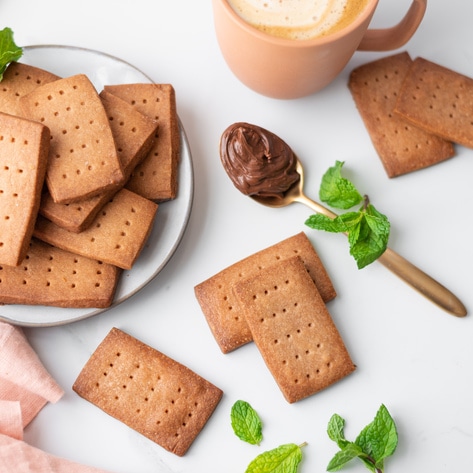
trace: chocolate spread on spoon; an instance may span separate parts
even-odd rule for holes
[[[255,195],[261,197],[275,197],[282,198],[285,192],[299,180],[300,176],[296,170],[297,159],[292,150],[283,140],[276,135],[258,126],[240,122],[230,126],[223,132],[220,142],[220,157],[225,170],[236,188],[246,195],[250,196]]]

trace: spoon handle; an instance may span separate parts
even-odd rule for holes
[[[385,252],[376,260],[427,298],[449,313],[458,317],[463,317],[467,314],[467,310],[463,304],[453,293],[420,269],[389,248],[387,248]],[[296,198],[297,201],[306,205],[316,212],[327,216],[331,218],[336,218],[335,214],[320,204],[310,199],[302,194]]]

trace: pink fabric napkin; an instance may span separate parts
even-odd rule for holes
[[[21,328],[0,321],[0,473],[107,473],[105,471],[82,465],[54,456],[30,445],[23,441],[23,432],[25,428],[48,402],[55,403],[63,396],[64,392],[43,366],[37,355],[29,344]]]

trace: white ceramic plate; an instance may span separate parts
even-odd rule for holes
[[[8,305],[0,306],[0,319],[14,324],[26,326],[49,326],[65,324],[99,314],[116,306],[139,291],[161,271],[177,249],[186,228],[193,202],[193,171],[191,153],[185,133],[180,123],[181,155],[178,196],[175,200],[160,204],[153,230],[145,247],[132,269],[122,274],[112,306],[107,309],[68,309],[40,306]],[[74,47],[50,45],[26,46],[21,62],[45,69],[62,77],[66,77],[80,73],[86,74],[100,93],[104,85],[139,82],[153,82],[150,78],[129,63],[109,55],[97,51]]]

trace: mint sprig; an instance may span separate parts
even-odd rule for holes
[[[322,201],[338,209],[347,210],[356,205],[361,204],[357,211],[350,211],[332,218],[319,214],[311,215],[304,223],[311,228],[336,233],[346,233],[349,241],[350,253],[356,261],[359,270],[370,264],[382,255],[387,247],[390,230],[390,224],[388,218],[377,210],[370,202],[368,196],[362,196],[351,182],[342,176],[341,172],[344,162],[337,161],[324,175],[320,187],[319,196]]]
[[[23,53],[22,48],[18,47],[15,43],[13,39],[13,32],[10,28],[6,27],[0,31],[0,82],[3,78],[3,75],[7,67],[10,62],[19,60]]]
[[[330,439],[337,443],[340,449],[328,464],[327,471],[332,472],[338,471],[344,467],[348,462],[355,458],[359,458],[370,471],[374,473],[384,473],[384,463],[386,458],[390,456],[395,452],[398,442],[398,436],[395,423],[389,412],[385,406],[381,405],[373,421],[363,429],[354,442],[349,441],[345,438],[344,431],[345,420],[337,414],[333,415],[328,424],[327,432]]]
[[[242,440],[253,445],[259,445],[262,440],[262,423],[260,417],[250,404],[246,401],[238,400],[233,404],[231,411],[231,423],[234,433]]]
[[[245,473],[296,473],[299,465],[302,460],[302,448],[305,444],[299,445],[292,443],[281,445],[274,449],[264,452],[256,457],[248,466]]]

